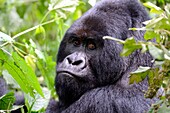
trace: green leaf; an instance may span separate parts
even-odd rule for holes
[[[164,54],[163,50],[160,49],[153,45],[148,45],[148,48],[150,53],[153,57],[155,59],[159,60],[163,60],[164,58]]]
[[[139,68],[135,71],[130,74],[135,74],[145,72],[151,69],[151,67],[147,67],[139,66]]]
[[[150,2],[146,2],[145,4],[144,2],[144,6],[145,6],[151,9],[151,11],[149,12],[157,14],[162,14],[163,12],[163,10],[159,7]]]
[[[142,48],[141,52],[144,53],[148,50],[147,47],[147,45],[142,43],[141,44]]]
[[[129,55],[136,50],[142,48],[142,44],[141,46],[138,42],[137,44],[135,40],[133,37],[129,38],[128,38],[124,41],[119,39],[108,36],[104,36],[103,39],[108,39],[113,40],[122,44],[124,44],[123,49],[121,55],[122,56],[128,56]]]
[[[164,17],[157,17],[159,18],[154,18],[151,20],[149,20],[143,23],[145,24],[147,29],[151,29],[155,27],[155,25],[156,27],[158,23],[163,20]]]
[[[156,38],[157,42],[160,42],[161,39],[160,34],[158,34],[153,31],[146,31],[145,35],[144,36],[145,41],[146,40],[150,40],[154,38]]]
[[[164,63],[164,61],[155,61],[154,65],[155,67],[159,67],[163,65]]]
[[[45,34],[45,30],[43,26],[39,26],[36,30],[35,34],[38,35],[36,34],[41,34],[41,33]]]
[[[57,1],[52,1],[52,3],[50,4],[48,9],[51,11],[54,10],[56,10],[57,14],[59,14],[60,17],[65,18],[67,17],[65,13],[66,12],[73,13],[76,9],[77,4],[78,6],[78,0],[71,0],[67,1],[59,0],[56,2]]]
[[[164,102],[161,107],[160,106],[157,112],[158,113],[169,113],[170,111],[170,107],[168,107]]]
[[[35,42],[31,39],[29,40],[31,47],[36,48],[36,46]]]
[[[52,4],[51,4],[54,10],[55,9],[56,10],[57,9],[69,7],[74,7],[72,6],[78,5],[78,1],[76,0],[70,0],[66,2],[67,1],[60,0],[59,1],[55,3],[54,1]]]
[[[121,54],[121,56],[128,56],[129,55],[136,50],[141,48],[143,47],[139,44],[135,42],[137,41],[133,40],[135,39],[131,37],[131,38],[126,39],[125,44],[124,42],[123,50]]]
[[[35,52],[39,59],[43,59],[43,61],[46,61],[45,58],[44,54],[40,51],[37,49],[35,49]]]
[[[158,24],[156,24],[154,29],[156,30],[160,30],[165,29],[166,30],[170,30],[170,20],[166,18],[162,18],[161,20],[156,23]]]
[[[88,0],[88,3],[92,6],[94,6],[96,4],[96,0]]]
[[[2,75],[3,73],[3,78],[5,79],[6,83],[11,85],[12,87],[13,88],[17,88],[15,89],[20,88],[15,79],[9,74],[7,70],[3,70]]]
[[[40,71],[42,76],[44,77],[45,81],[45,82],[47,86],[50,90],[54,88],[54,84],[55,70],[56,62],[53,61],[51,56],[50,56],[46,57],[45,62],[44,63],[43,59],[38,59],[37,64],[37,66]]]
[[[46,35],[46,34],[45,30],[43,26],[40,26],[36,29],[35,34],[35,35],[39,35],[42,34],[44,39]]]
[[[1,49],[0,52],[0,56],[3,56],[0,59],[1,60],[4,62],[4,66],[5,68],[9,73],[17,82],[21,88],[25,93],[30,93],[30,95],[34,97],[34,90],[36,90],[42,97],[43,95],[43,94],[39,83],[36,76],[31,67],[26,64],[25,60],[20,57],[17,53],[13,53],[12,56],[13,59],[8,59],[8,57]]]
[[[6,41],[10,43],[14,41],[10,36],[2,32],[0,32],[0,43],[2,41]]]
[[[27,64],[35,71],[36,67],[36,63],[35,58],[33,55],[29,54],[26,56],[24,56],[24,58]]]
[[[42,97],[43,95],[40,85],[36,76],[31,67],[27,65],[25,61],[23,61],[25,60],[21,58],[17,53],[13,53],[12,55],[16,65],[17,66],[20,68],[25,76],[26,79],[29,83],[28,84],[30,88],[35,89]]]
[[[16,64],[11,60],[7,60],[6,62],[5,60],[4,66],[7,70],[17,82],[21,88],[25,93],[30,93],[33,97],[33,93],[32,89],[30,89],[28,82],[26,79],[24,74]]]
[[[14,92],[10,92],[6,94],[1,97],[0,98],[0,110],[10,110],[11,109],[13,104],[15,101]]]
[[[150,67],[144,67],[140,66],[136,71],[131,73],[130,76],[129,84],[132,84],[136,82],[137,83],[138,83],[144,80],[148,74],[148,73],[150,69]]]
[[[33,98],[28,95],[26,95],[26,98],[30,107],[31,105],[32,107],[31,111],[39,111],[44,108],[44,110],[47,106],[50,100],[50,97],[51,93],[47,88],[43,88],[44,98],[38,94],[35,95],[35,98]]]

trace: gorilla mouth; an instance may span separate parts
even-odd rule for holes
[[[57,69],[57,74],[63,74],[72,78],[82,77],[81,76],[81,74],[73,71],[71,70],[61,69]]]

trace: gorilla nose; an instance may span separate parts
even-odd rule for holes
[[[81,60],[80,60],[73,62],[72,65],[80,65],[84,62]]]
[[[74,53],[70,55],[66,58],[68,65],[81,69],[82,69],[86,66],[85,55],[84,55],[80,53]]]

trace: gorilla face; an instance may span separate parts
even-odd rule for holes
[[[91,36],[85,36],[79,35],[75,32],[68,33],[70,32],[68,31],[65,36],[63,40],[60,48],[61,48],[58,54],[57,74],[56,81],[56,89],[58,93],[60,100],[67,101],[64,103],[70,103],[72,102],[79,97],[85,92],[97,86],[97,82],[96,78],[97,74],[91,69],[91,65],[95,65],[90,62],[100,50],[98,49],[101,48],[102,42]]]
[[[93,88],[102,86],[115,83],[116,80],[122,76],[120,76],[124,70],[125,66],[123,60],[124,59],[119,56],[122,46],[113,41],[109,40],[103,40],[103,36],[107,36],[107,32],[104,27],[100,27],[102,26],[100,25],[105,26],[105,25],[100,18],[94,17],[95,18],[85,16],[85,18],[80,21],[75,22],[72,26],[66,33],[61,43],[58,55],[57,64],[56,88],[60,100],[65,103],[70,104],[76,100],[84,93],[89,90]],[[98,23],[99,21],[100,19],[100,23]]]

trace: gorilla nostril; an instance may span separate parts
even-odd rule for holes
[[[67,58],[68,63],[71,64],[72,62],[73,61],[69,58]]]
[[[79,60],[74,62],[73,61],[72,65],[79,65],[84,62],[81,60]]]

